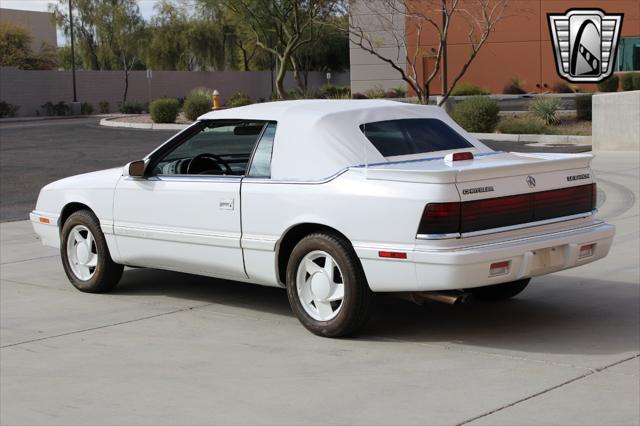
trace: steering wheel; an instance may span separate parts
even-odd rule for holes
[[[228,163],[223,159],[220,156],[208,153],[201,153],[194,157],[189,164],[187,168],[187,174],[207,174],[210,172],[215,171],[222,172],[222,174],[231,174],[232,170]]]

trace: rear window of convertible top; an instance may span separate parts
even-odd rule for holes
[[[438,119],[428,118],[417,118],[415,119],[402,119],[373,122],[360,125],[360,129],[368,139],[384,157],[398,156],[474,147],[466,139],[442,121]]]

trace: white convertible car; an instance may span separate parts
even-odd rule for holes
[[[596,187],[590,165],[592,155],[506,153],[493,151],[466,132],[437,107],[368,100],[341,101],[315,100],[274,102],[211,112],[140,160],[121,167],[62,179],[43,187],[30,218],[44,245],[59,247],[64,269],[72,284],[83,292],[105,292],[119,282],[125,266],[157,268],[286,288],[292,310],[306,328],[322,336],[342,336],[358,330],[368,318],[373,292],[396,292],[415,298],[455,302],[469,293],[481,298],[505,299],[520,293],[533,277],[589,263],[608,255],[615,227],[595,219]]]

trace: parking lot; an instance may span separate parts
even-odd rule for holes
[[[512,301],[499,303],[475,302],[460,306],[430,304],[420,307],[392,297],[378,297],[375,314],[363,333],[349,339],[322,339],[307,332],[290,312],[284,290],[148,269],[127,269],[117,290],[107,295],[84,294],[74,290],[65,277],[57,251],[42,247],[25,219],[42,185],[60,177],[123,164],[143,156],[171,134],[166,132],[104,129],[92,119],[0,124],[2,221],[1,225],[0,344],[0,424],[391,424],[638,424],[640,420],[640,306],[639,230],[640,160],[637,153],[599,153],[593,164],[599,183],[600,218],[618,226],[611,254],[603,261],[536,279],[524,293]]]

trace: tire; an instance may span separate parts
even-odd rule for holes
[[[468,291],[472,293],[475,298],[485,300],[505,300],[514,297],[523,291],[528,285],[530,281],[530,278],[526,278],[521,280],[483,287],[468,289]]]
[[[305,237],[294,247],[288,262],[286,276],[288,299],[293,312],[304,327],[318,336],[335,338],[351,335],[364,326],[370,316],[373,294],[369,288],[361,264],[349,242],[343,238],[327,233],[314,233]],[[334,267],[327,265],[327,256],[331,257]],[[330,300],[339,297],[341,292],[342,300]],[[307,303],[302,300],[313,300]]]
[[[123,272],[123,265],[114,263],[110,255],[108,247],[97,218],[90,210],[80,210],[70,215],[62,227],[60,248],[63,267],[68,278],[73,285],[82,292],[95,293],[107,292],[114,288],[120,280]]]

